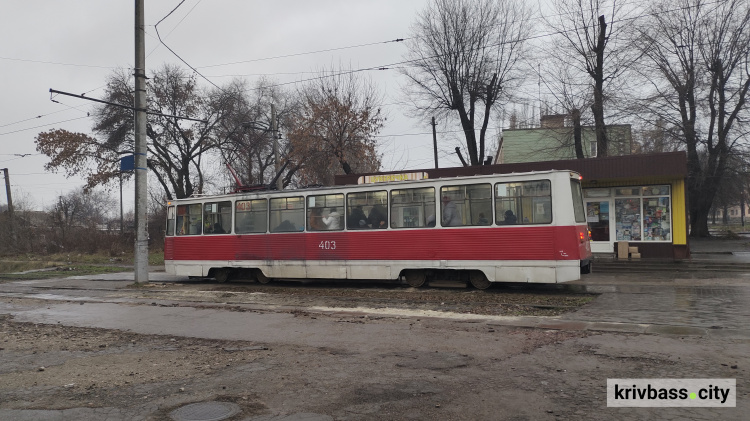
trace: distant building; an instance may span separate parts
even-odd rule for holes
[[[576,158],[572,123],[568,115],[546,115],[541,118],[540,127],[532,128],[512,128],[504,130],[498,151],[494,162],[498,164],[564,160]],[[608,156],[618,156],[631,154],[632,148],[632,134],[630,125],[607,125],[607,133],[609,141],[608,148]],[[581,126],[582,147],[585,159],[598,157],[595,130],[593,126]]]
[[[747,218],[750,214],[750,204],[744,204],[745,209],[743,214],[743,208],[739,205],[726,206],[726,209],[721,207],[714,207],[714,211],[712,215],[712,223],[722,223],[725,218],[724,214],[726,210],[726,220],[730,223],[738,223]]]

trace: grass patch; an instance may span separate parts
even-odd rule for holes
[[[0,261],[0,274],[19,272],[57,267],[59,264],[59,262],[47,261],[21,261],[11,260],[9,261]]]
[[[129,253],[113,256],[103,253],[90,254],[80,253],[55,253],[57,254],[42,255],[28,254],[9,256],[3,257],[0,261],[0,273],[16,272],[28,270],[41,269],[49,267],[68,265],[132,265],[134,261],[133,253]],[[148,256],[149,265],[164,265],[164,256],[162,250],[155,250],[150,252]]]
[[[164,255],[163,251],[159,250],[161,251],[151,252],[149,254],[149,258],[148,258],[150,266],[151,265],[163,265],[164,263]]]
[[[74,276],[91,275],[129,271],[127,267],[90,265],[68,266],[58,266],[54,269],[37,271],[26,273],[0,273],[0,281],[7,280],[35,280]]]
[[[132,253],[114,257],[103,253],[92,254],[76,253],[59,253],[48,255],[35,255],[29,254],[10,256],[0,259],[0,282],[12,280],[33,280],[72,276],[91,275],[131,271],[134,260]],[[163,251],[156,250],[149,253],[148,260],[149,265],[159,266],[164,264]],[[33,272],[19,274],[19,272],[33,271]]]

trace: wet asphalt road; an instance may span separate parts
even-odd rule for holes
[[[682,332],[703,332],[716,335],[728,335],[741,338],[750,338],[750,273],[726,272],[680,273],[663,270],[657,273],[624,273],[592,274],[577,282],[561,285],[530,285],[527,292],[562,291],[597,293],[599,297],[579,310],[552,318],[485,316],[476,315],[475,319],[511,326],[564,326],[568,322],[571,328],[613,330],[640,332],[656,329],[682,328]],[[31,297],[55,302],[66,300],[100,302],[100,315],[90,305],[85,312],[82,308],[71,307],[76,311],[66,311],[64,305],[34,309],[12,309],[5,303],[0,303],[0,312],[11,312],[20,320],[58,322],[84,326],[139,330],[152,324],[142,322],[140,315],[125,316],[117,308],[117,303],[155,301],[151,299],[129,299],[121,294],[112,299],[113,291],[121,291],[132,282],[132,272],[34,281],[23,281],[0,284],[0,297]],[[170,324],[167,317],[159,317],[159,326],[142,333],[174,333],[180,329],[179,316],[176,324]],[[159,271],[150,273],[151,282],[189,282],[186,278],[171,276]],[[376,313],[397,316],[411,316],[406,312],[381,310]],[[318,309],[327,312],[344,311],[351,312],[351,309]],[[153,311],[168,313],[173,310],[158,308]],[[446,314],[448,318],[465,316]],[[211,311],[220,312],[220,305]],[[366,314],[368,309],[359,309],[361,313]],[[206,332],[218,332],[215,328]]]
[[[0,313],[12,315],[18,321],[125,330],[146,334],[163,334],[211,339],[228,339],[311,347],[335,347],[358,352],[393,352],[393,343],[373,341],[373,337],[400,338],[402,349],[419,348],[423,342],[441,342],[441,331],[411,336],[399,325],[372,325],[367,330],[349,329],[344,331],[339,327],[313,318],[301,320],[286,310],[248,304],[261,312],[245,313],[226,311],[221,304],[193,306],[186,302],[175,308],[168,299],[145,307],[146,301],[121,295],[123,288],[132,283],[132,273],[115,274],[36,281],[23,281],[0,284]],[[367,309],[305,308],[307,312],[359,314],[399,318],[430,318],[477,322],[493,326],[656,335],[704,337],[713,342],[731,340],[734,347],[744,343],[750,353],[750,273],[677,273],[663,271],[649,274],[635,273],[593,274],[578,282],[549,288],[601,294],[597,299],[578,310],[558,317],[471,316],[455,314],[412,313],[394,309]],[[68,419],[58,411],[40,412],[8,411],[0,410],[0,419],[36,419],[49,420]],[[456,354],[481,355],[487,343],[468,341],[445,343],[445,350]],[[154,271],[150,280],[157,282],[187,281]],[[23,297],[44,300],[38,304],[14,304],[10,299]],[[738,407],[748,408],[747,393],[738,397]],[[98,419],[94,413],[79,413],[80,419]],[[307,414],[318,420],[335,419],[321,414]],[[307,415],[292,416],[283,420],[304,420]],[[533,286],[530,291],[543,290],[547,287]]]

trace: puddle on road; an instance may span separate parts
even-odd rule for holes
[[[356,307],[352,308],[334,307],[314,306],[308,308],[312,311],[319,312],[348,313],[360,313],[364,315],[397,316],[395,317],[430,317],[456,320],[497,321],[516,321],[524,319],[526,316],[505,316],[459,313],[447,311],[423,310],[392,308],[378,308]],[[556,319],[556,317],[548,316],[534,316],[534,319]]]

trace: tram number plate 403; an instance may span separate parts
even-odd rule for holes
[[[321,241],[319,245],[319,248],[325,250],[335,250],[336,248],[336,242],[334,241]]]

